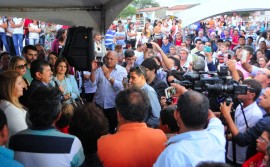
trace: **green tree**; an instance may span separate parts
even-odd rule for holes
[[[152,7],[158,7],[160,6],[159,3],[154,0],[134,0],[131,4],[138,9],[140,9]]]
[[[136,9],[136,8],[130,5],[126,7],[118,16],[118,18],[126,18],[130,16],[136,15],[137,10]]]

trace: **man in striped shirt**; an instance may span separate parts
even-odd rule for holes
[[[113,30],[113,24],[112,24],[107,31],[105,37],[105,45],[106,49],[110,50],[114,50],[114,38],[115,30]]]
[[[70,166],[75,167],[84,166],[85,157],[83,151],[82,145],[80,141],[77,137],[67,134],[62,133],[55,129],[54,125],[56,121],[60,118],[61,114],[61,94],[60,89],[56,88],[38,87],[33,93],[30,97],[29,101],[29,105],[28,112],[31,123],[30,128],[13,135],[9,142],[9,147],[15,151],[15,159],[20,162],[25,166],[30,167],[68,167]]]

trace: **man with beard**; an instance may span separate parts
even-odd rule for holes
[[[35,60],[37,59],[37,48],[35,46],[31,45],[27,45],[23,48],[22,53],[27,62],[27,66],[26,68],[27,70],[24,76],[22,77],[26,78],[29,84],[32,82],[33,78],[31,76],[30,71],[31,63]]]

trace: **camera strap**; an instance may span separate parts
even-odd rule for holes
[[[249,128],[246,117],[245,115],[243,106],[239,99],[237,97],[237,99],[239,102],[241,109],[244,119],[245,123],[247,128]]]

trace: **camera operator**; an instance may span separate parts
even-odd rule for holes
[[[242,104],[239,104],[236,109],[235,114],[234,120],[236,125],[240,132],[244,133],[247,129],[254,126],[258,121],[258,120],[262,118],[262,113],[256,102],[256,100],[259,96],[261,91],[261,87],[260,83],[253,79],[248,79],[243,81],[243,84],[246,84],[249,88],[250,90],[244,95],[238,95],[237,97]],[[246,157],[247,147],[242,147],[236,144],[236,153],[235,151],[236,157],[236,161],[237,165],[241,165],[246,159]],[[230,163],[232,163],[234,155],[233,150],[233,142],[229,140],[228,146],[227,157]]]
[[[268,114],[264,115],[264,117],[257,122],[254,126],[249,128],[244,132],[243,133],[238,129],[233,120],[230,113],[232,105],[232,103],[228,106],[227,107],[226,103],[222,103],[220,109],[223,115],[227,122],[227,124],[230,130],[235,142],[241,147],[248,146],[247,151],[246,158],[248,158],[256,153],[252,147],[252,145],[256,144],[256,140],[269,125],[270,127],[270,100],[269,102],[270,96],[270,88],[266,88],[266,89],[263,94],[258,98],[260,99],[259,106],[260,106],[265,109]]]

